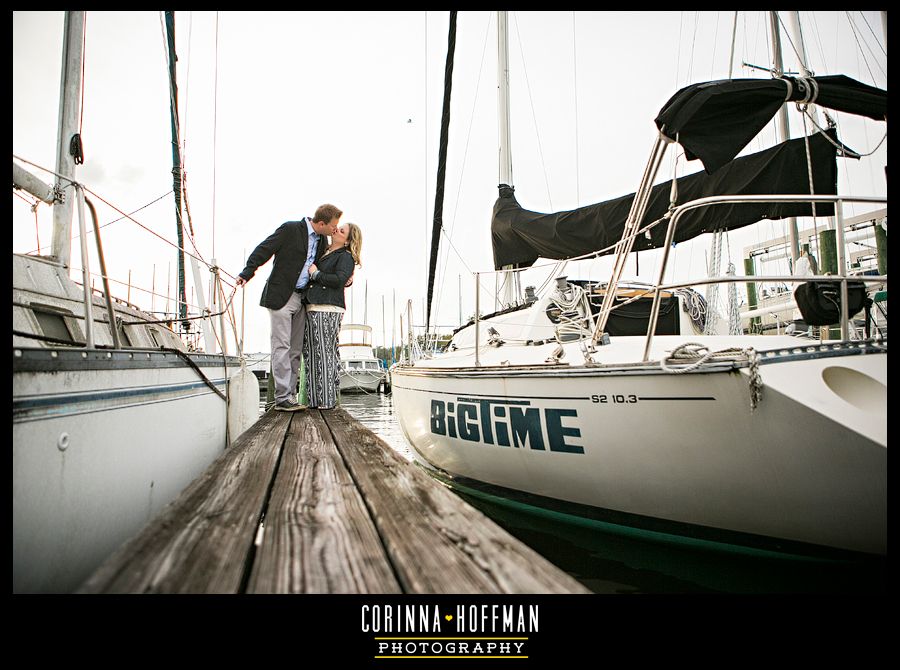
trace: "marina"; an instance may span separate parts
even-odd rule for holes
[[[881,595],[887,592],[887,374],[886,12],[826,12],[821,33],[813,12],[681,13],[721,58],[720,20],[732,32],[728,64],[692,64],[639,86],[610,67],[612,35],[660,34],[676,24],[661,13],[552,12],[285,13],[230,12],[179,13],[180,51],[175,51],[175,13],[14,12],[13,485],[13,593],[422,595],[729,594]],[[315,389],[338,390],[337,409],[309,409],[307,393],[306,363],[297,354],[301,321],[292,319],[291,361],[300,365],[297,389],[285,383],[278,352],[279,406],[270,350],[279,352],[266,279],[239,281],[224,268],[246,267],[248,244],[309,214],[316,192],[340,206],[366,242],[347,283],[337,348],[339,363],[314,366]],[[260,63],[287,62],[280,31],[316,50],[331,48],[322,36],[341,33],[356,55],[297,69],[296,87],[272,85],[268,67],[245,70],[247,44],[271,47]],[[303,266],[315,280],[316,237],[298,235],[297,273],[279,283],[303,317]],[[199,158],[191,217],[185,164],[188,66],[193,53],[195,82],[192,157]],[[360,95],[388,69],[418,98],[384,110],[382,90]],[[285,92],[314,91],[320,76],[346,92],[339,106],[297,105]],[[845,21],[840,61],[806,51],[800,20],[829,44]],[[653,39],[668,56],[692,46],[680,35]],[[227,160],[222,143],[245,132],[252,118],[252,142],[234,144]],[[589,127],[578,119],[578,61]],[[380,315],[369,310],[370,279],[381,297]],[[353,288],[364,291],[360,321],[353,317]],[[247,180],[248,164],[278,175]],[[844,52],[868,51],[864,68]],[[496,86],[483,75],[496,57]],[[572,94],[574,118],[558,114]],[[416,33],[424,45],[392,38]]]

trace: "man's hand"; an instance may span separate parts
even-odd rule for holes
[[[242,276],[238,276],[235,283],[236,287],[240,287],[247,283]]]

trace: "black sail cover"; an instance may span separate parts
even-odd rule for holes
[[[569,211],[548,214],[524,210],[518,203],[510,186],[500,185],[500,195],[494,205],[491,229],[495,270],[507,265],[527,268],[539,258],[562,259],[576,257],[613,246],[621,238],[635,193]],[[677,204],[715,195],[805,194],[810,192],[805,142],[806,138],[798,138],[757,153],[735,159],[712,174],[700,172],[677,179]],[[715,205],[688,211],[681,217],[673,239],[676,243],[718,230],[733,230],[762,220],[813,215],[810,203],[752,203]],[[815,195],[832,195],[837,193],[836,146],[819,132],[809,138]],[[641,227],[662,217],[669,210],[671,181],[653,186]],[[650,240],[643,233],[634,240],[633,251],[659,248],[665,243],[666,223],[661,223],[650,230]],[[816,204],[816,216],[833,216],[833,205]],[[836,132],[828,130],[829,137],[836,142]],[[614,253],[611,248],[599,255]]]
[[[779,79],[736,79],[705,82],[684,87],[673,95],[660,111],[655,122],[661,133],[683,146],[688,160],[700,158],[707,172],[711,174],[734,158],[762,129],[774,116],[786,101],[814,103],[829,109],[886,121],[887,111],[887,92],[843,75],[826,75],[808,79],[787,77]]]

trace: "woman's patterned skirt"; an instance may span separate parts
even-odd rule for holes
[[[339,392],[340,376],[340,360],[338,350],[338,338],[343,312],[313,311],[307,310],[303,349],[305,361],[307,388],[307,403],[310,408],[329,409],[336,406]]]

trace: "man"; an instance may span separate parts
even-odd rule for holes
[[[330,203],[319,207],[312,218],[306,217],[299,221],[287,221],[253,250],[236,281],[236,286],[243,286],[253,277],[258,267],[264,264],[274,255],[273,267],[262,293],[260,305],[268,309],[270,315],[272,372],[275,386],[275,409],[279,411],[298,411],[306,408],[296,402],[296,390],[304,337],[305,309],[303,294],[309,281],[309,267],[321,257],[327,247],[326,235],[332,235],[338,226],[342,211]]]

